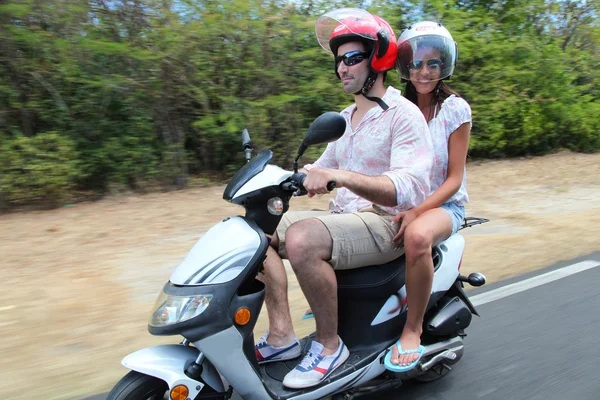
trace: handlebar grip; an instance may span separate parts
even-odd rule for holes
[[[284,188],[292,188],[295,190],[300,190],[301,194],[306,194],[306,190],[303,185],[306,178],[306,174],[302,173],[295,173],[291,178],[291,183],[284,184]],[[327,185],[327,190],[330,192],[336,188],[336,181],[330,181]]]
[[[295,174],[294,177],[295,182],[300,186],[300,188],[304,190],[304,182],[307,176],[305,173],[300,173],[302,172]]]

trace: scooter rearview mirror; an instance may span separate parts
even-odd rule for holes
[[[340,138],[344,134],[346,127],[346,123],[345,118],[341,116],[338,112],[326,112],[315,119],[309,128],[302,142],[299,147],[297,156],[294,162],[294,172],[297,172],[297,167],[299,159],[310,145],[322,144],[332,142]]]
[[[313,121],[307,132],[303,141],[303,144],[307,146],[332,142],[340,138],[344,134],[346,127],[346,123],[345,118],[341,116],[338,112],[326,112]]]

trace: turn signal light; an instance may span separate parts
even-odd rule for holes
[[[250,320],[251,316],[251,314],[248,308],[243,307],[243,308],[238,309],[235,314],[235,323],[242,326],[247,324]]]
[[[177,385],[171,390],[170,395],[171,400],[185,400],[188,398],[189,392],[188,388],[186,386],[182,385]]]

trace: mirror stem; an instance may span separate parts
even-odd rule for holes
[[[298,150],[297,157],[296,156],[293,166],[294,170],[294,174],[298,172],[298,162],[299,158],[303,155],[307,148],[308,147],[306,143],[303,141],[300,145]]]

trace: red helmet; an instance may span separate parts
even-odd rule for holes
[[[326,13],[317,20],[316,27],[316,32],[320,45],[335,56],[339,47],[345,43],[358,40],[366,43],[371,51],[369,59],[372,72],[379,74],[394,68],[397,54],[397,44],[394,32],[390,25],[383,19],[364,10],[355,8],[343,8]]]

